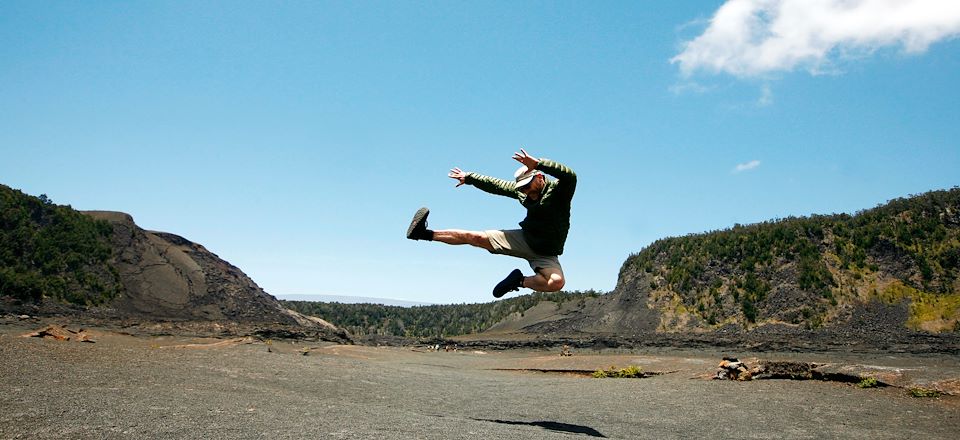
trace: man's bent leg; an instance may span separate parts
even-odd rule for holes
[[[523,286],[541,292],[555,292],[560,290],[564,287],[565,281],[561,268],[539,268],[535,275],[525,278],[523,282]]]
[[[461,245],[466,244],[492,251],[493,249],[488,236],[485,232],[481,231],[451,230],[434,230],[433,240],[453,245]]]

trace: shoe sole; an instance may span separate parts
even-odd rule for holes
[[[424,207],[419,209],[414,216],[408,228],[406,236],[408,239],[412,239],[412,236],[418,225],[428,216],[429,212],[428,208]]]
[[[511,291],[518,291],[520,287],[511,288],[504,286],[502,287],[500,286],[511,281],[511,278],[520,278],[522,284],[523,275],[519,269],[515,269],[503,280],[496,285],[493,291],[493,296],[496,298],[501,298],[507,293]],[[512,284],[517,283],[514,280]]]

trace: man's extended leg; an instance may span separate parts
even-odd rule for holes
[[[555,292],[561,290],[565,283],[562,271],[559,267],[552,268],[538,268],[535,274],[529,277],[524,277],[519,269],[513,271],[505,278],[494,287],[493,292],[494,297],[499,298],[511,291],[519,290],[520,287],[524,287],[541,292]]]
[[[418,210],[414,216],[407,231],[407,239],[419,240],[438,241],[444,243],[454,245],[460,245],[467,244],[492,251],[493,247],[486,232],[478,231],[454,230],[441,230],[435,231],[427,228],[427,219],[430,213],[428,208],[425,207]]]
[[[433,240],[452,245],[461,245],[466,244],[492,251],[493,248],[486,233],[481,231],[451,230],[438,230],[433,232]]]

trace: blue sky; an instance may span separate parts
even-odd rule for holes
[[[514,229],[525,213],[517,202],[456,185],[445,173],[454,166],[507,179],[518,165],[510,156],[519,148],[569,165],[580,177],[563,264],[569,289],[613,289],[623,259],[657,239],[789,216],[854,212],[897,197],[960,185],[960,12],[951,2],[867,0],[852,8],[835,2],[733,0],[676,2],[62,2],[7,1],[0,4],[0,183],[80,209],[127,211],[143,228],[172,232],[199,243],[242,269],[272,295],[334,294],[441,303],[488,302],[492,286],[515,267],[527,270],[525,262],[471,248],[407,241],[403,236],[411,215],[421,206],[430,206],[433,228]]]

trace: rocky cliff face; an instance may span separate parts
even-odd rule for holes
[[[119,273],[123,288],[121,294],[108,305],[123,316],[176,321],[222,321],[336,328],[322,320],[307,317],[283,308],[275,298],[268,294],[240,270],[200,245],[174,234],[142,230],[136,225],[131,216],[120,212],[86,211],[87,215],[108,221],[113,227],[112,243],[114,247],[113,265]]]

